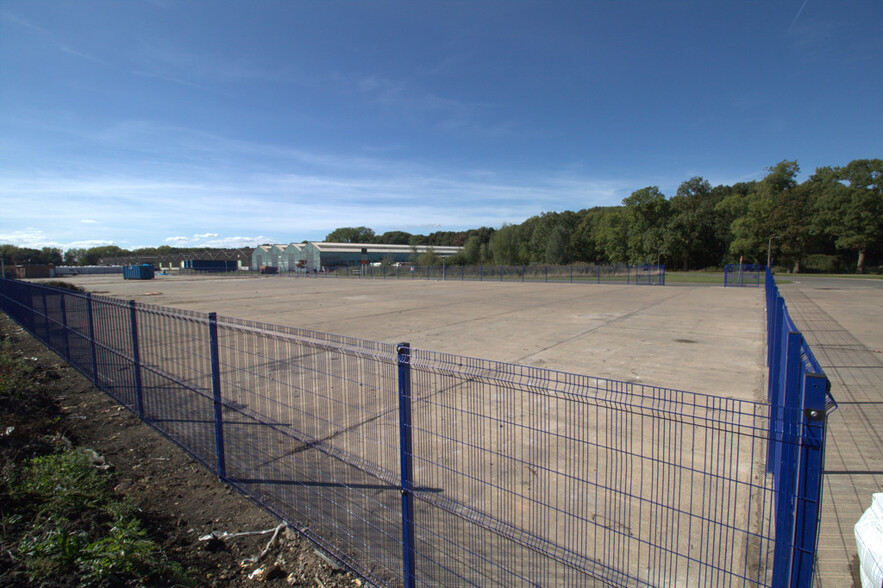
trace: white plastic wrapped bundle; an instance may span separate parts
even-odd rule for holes
[[[860,562],[860,569],[862,588],[883,588],[883,493],[878,493],[873,495],[871,507],[864,513],[855,526],[856,543]]]

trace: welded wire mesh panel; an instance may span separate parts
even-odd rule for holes
[[[769,490],[763,472],[767,419],[764,405],[419,351],[413,351],[414,482],[418,486],[416,509],[418,579],[428,585],[449,584],[497,585],[522,582],[558,586],[575,578],[624,585],[765,585],[770,552]]]
[[[203,314],[146,305],[138,305],[136,315],[138,339],[141,392],[141,415],[144,420],[186,449],[190,454],[213,470],[217,472],[217,448],[213,401],[209,330],[207,317]]]
[[[219,349],[227,475],[229,480],[263,504],[297,524],[326,549],[374,581],[397,583],[401,572],[401,530],[395,349],[391,346],[230,319],[219,320]]]
[[[77,293],[66,293],[65,298],[65,323],[67,330],[65,357],[68,362],[91,381],[94,377],[92,358],[92,350],[89,302],[88,296]]]
[[[136,379],[130,306],[126,303],[115,299],[102,297],[93,297],[92,302],[93,325],[95,341],[96,369],[96,385],[121,404],[133,411],[137,411]]]

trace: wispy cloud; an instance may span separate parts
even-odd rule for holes
[[[40,36],[45,41],[56,47],[56,49],[60,51],[76,57],[99,63],[107,63],[101,59],[74,47],[69,43],[64,41],[59,35],[48,29],[37,25],[27,19],[23,18],[8,10],[0,10],[0,20],[26,30],[31,33]]]

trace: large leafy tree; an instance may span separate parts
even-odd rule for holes
[[[664,252],[665,235],[670,209],[668,201],[658,187],[651,186],[633,192],[631,196],[624,198],[628,262],[633,263],[640,263],[659,260]]]
[[[820,167],[809,180],[810,189],[815,196],[816,219],[814,228],[818,232],[827,233],[835,239],[835,245],[840,249],[856,251],[858,255],[856,272],[863,273],[868,249],[883,242],[883,160],[877,159],[852,160],[846,167]]]
[[[694,177],[680,184],[676,195],[669,200],[670,216],[666,229],[663,249],[669,263],[678,264],[683,270],[721,265],[726,250],[726,239],[730,222],[716,208],[728,192],[724,187],[712,188],[708,181],[700,177]]]
[[[495,264],[504,265],[515,265],[523,263],[521,255],[521,247],[523,240],[521,236],[521,230],[518,225],[504,224],[501,228],[494,233],[491,239],[491,243],[490,250]],[[480,253],[479,257],[485,257]]]
[[[612,207],[605,210],[597,220],[595,232],[598,247],[606,261],[610,263],[628,263],[627,236],[627,224],[623,207]]]
[[[729,248],[733,255],[757,263],[765,261],[769,254],[798,271],[811,239],[811,195],[805,185],[798,185],[796,177],[799,172],[797,161],[783,161],[767,169],[769,174],[756,184],[753,191],[744,196],[725,200],[722,204],[736,215],[731,227],[734,236]]]
[[[559,224],[552,230],[546,243],[545,262],[552,265],[563,265],[569,263],[570,259],[569,247],[567,230],[563,224]]]
[[[371,229],[363,226],[358,227],[344,227],[335,229],[325,237],[325,242],[352,243],[371,243],[375,236],[375,232]]]

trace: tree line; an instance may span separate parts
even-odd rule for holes
[[[206,252],[206,248],[183,248],[167,246],[137,248],[133,250],[127,250],[115,245],[106,245],[87,248],[70,248],[66,250],[51,247],[33,248],[19,247],[9,244],[0,244],[0,256],[5,264],[16,265],[50,265],[78,266],[99,265],[103,260],[131,256],[147,257],[162,255],[192,255],[195,259]]]
[[[861,159],[839,167],[821,167],[803,183],[796,182],[800,169],[796,161],[783,161],[769,168],[766,176],[759,181],[713,186],[700,176],[682,182],[674,195],[666,197],[656,185],[636,190],[618,206],[596,207],[577,211],[545,212],[517,224],[506,224],[499,228],[483,227],[461,231],[437,231],[424,236],[397,230],[378,234],[368,227],[341,227],[326,235],[325,242],[340,242],[464,247],[460,253],[444,261],[449,264],[495,264],[500,265],[584,263],[613,264],[664,263],[669,269],[690,270],[717,268],[729,263],[768,263],[790,271],[863,272],[869,267],[880,267],[883,256],[883,159]],[[166,246],[126,250],[114,245],[63,250],[49,247],[34,249],[0,244],[0,256],[6,264],[95,265],[103,258],[201,252],[205,250]],[[439,257],[425,254],[418,257],[421,264],[442,263]]]
[[[798,183],[799,166],[796,161],[783,161],[767,169],[768,173],[762,180],[714,186],[699,176],[682,182],[673,196],[667,198],[656,185],[638,189],[622,201],[622,206],[596,207],[579,211],[545,212],[517,224],[507,224],[497,229],[485,227],[458,232],[436,232],[425,236],[396,231],[376,235],[369,227],[342,227],[329,234],[325,241],[463,246],[461,253],[446,260],[448,264],[499,264],[503,265],[593,263],[661,263],[671,269],[688,270],[719,268],[728,263],[770,263],[788,271],[864,272],[870,262],[879,266],[883,251],[883,159],[855,160],[842,167],[821,167],[803,183]]]

